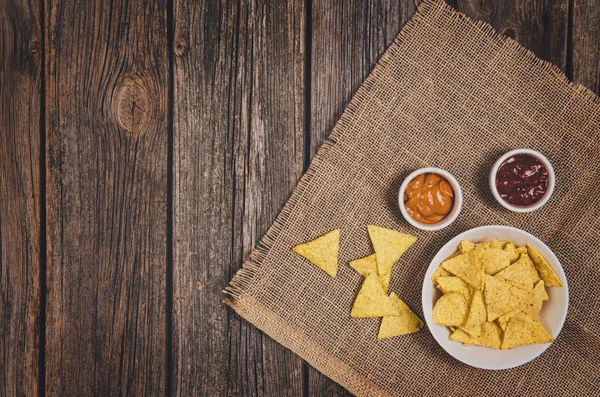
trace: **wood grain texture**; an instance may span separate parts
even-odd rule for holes
[[[417,10],[413,1],[394,0],[346,1],[342,2],[319,0],[312,0],[312,23],[310,115],[311,158],[332,130],[348,103],[402,27]],[[347,391],[310,367],[308,378],[308,394],[318,396],[350,395]]]
[[[240,318],[222,304],[222,291],[254,246],[274,221],[302,174],[304,149],[304,0],[252,1],[174,1],[174,171],[173,188],[174,223],[173,396],[204,395],[302,395],[302,367],[300,359]]]
[[[42,48],[39,4],[11,0],[0,3],[0,396],[38,395],[40,288],[40,127]]]
[[[538,1],[534,0],[456,0],[456,8],[470,17],[488,22],[500,33],[512,38],[533,52],[539,57],[556,65],[566,72],[567,66],[568,16],[569,0]]]
[[[572,59],[572,80],[587,87],[598,95],[600,94],[600,3],[596,0],[572,0]]]
[[[167,162],[168,134],[167,122],[168,88],[167,11],[163,1],[120,0],[82,4],[75,0],[45,0],[46,32],[47,232],[46,395],[164,395],[166,380],[165,321]]]

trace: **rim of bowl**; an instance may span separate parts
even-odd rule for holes
[[[489,179],[489,186],[492,193],[497,202],[505,208],[514,212],[525,213],[534,211],[540,208],[548,202],[555,188],[555,173],[552,165],[545,155],[539,152],[531,149],[522,148],[520,149],[515,149],[507,152],[498,158],[491,168]],[[544,165],[548,172],[548,189],[542,198],[538,201],[528,206],[518,206],[508,203],[501,197],[497,189],[496,182],[497,171],[505,160],[517,154],[526,154],[535,157]]]
[[[559,273],[559,277],[564,283],[563,287],[565,294],[565,309],[560,318],[558,329],[553,337],[556,340],[562,331],[568,314],[570,299],[568,281],[562,264],[552,249],[549,248],[544,242],[534,235],[524,230],[515,227],[502,225],[485,225],[463,231],[451,238],[437,251],[425,272],[421,293],[423,316],[431,334],[438,344],[444,351],[455,359],[465,364],[470,366],[487,370],[503,370],[518,367],[534,360],[547,350],[554,342],[546,344],[544,347],[527,359],[521,361],[515,365],[500,365],[497,367],[493,367],[476,366],[466,362],[457,357],[446,349],[445,345],[431,329],[435,324],[432,318],[432,311],[434,304],[426,305],[429,300],[429,296],[425,296],[426,288],[426,283],[432,283],[431,276],[434,272],[429,270],[437,263],[436,258],[442,250],[448,246],[453,240],[456,244],[464,235],[496,228],[503,231],[514,231],[523,233],[538,247],[542,246],[548,249],[549,255],[553,262],[558,263],[558,268],[553,269]],[[435,286],[433,290],[435,294]]]
[[[432,231],[439,230],[448,226],[457,218],[462,208],[463,197],[461,188],[455,177],[447,171],[440,168],[432,167],[425,167],[414,171],[406,177],[400,187],[398,197],[398,203],[402,214],[406,221],[413,226],[419,229],[427,231]],[[424,173],[435,173],[445,178],[452,187],[454,194],[454,204],[449,214],[440,222],[433,224],[424,224],[417,221],[409,215],[405,208],[403,198],[404,192],[408,183],[417,176]]]

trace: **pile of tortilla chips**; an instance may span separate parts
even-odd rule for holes
[[[434,305],[432,316],[435,323],[449,327],[451,331],[450,339],[468,345],[478,345],[498,349],[507,349],[524,345],[553,342],[553,338],[539,322],[539,314],[544,301],[550,301],[544,287],[561,287],[562,283],[550,265],[535,248],[528,244],[516,248],[512,242],[495,240],[476,244],[465,240],[461,241],[457,252],[442,262],[432,277],[433,284],[444,293]]]
[[[382,339],[417,332],[424,324],[395,293],[388,294],[392,268],[406,250],[416,241],[416,237],[373,225],[368,225],[368,232],[376,253],[350,262],[350,266],[365,278],[356,298],[350,314],[351,318],[362,318],[383,317],[377,339]],[[335,279],[337,273],[340,230],[336,229],[310,242],[293,247],[294,252],[304,257]]]

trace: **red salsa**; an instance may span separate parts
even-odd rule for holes
[[[541,199],[545,194],[548,188],[548,172],[545,166],[535,157],[525,154],[518,154],[509,158],[501,164],[497,172],[496,179],[496,185],[499,193],[503,200],[513,205],[520,206],[527,206],[535,203]]]

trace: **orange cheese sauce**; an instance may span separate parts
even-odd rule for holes
[[[411,217],[417,221],[424,224],[434,224],[443,220],[451,211],[454,204],[454,193],[452,188],[446,179],[436,174],[430,173],[419,175],[409,182],[405,190],[403,199],[406,210]]]

